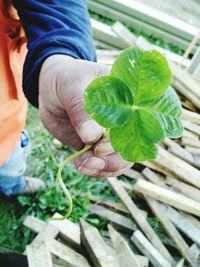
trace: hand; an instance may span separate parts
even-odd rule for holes
[[[84,90],[90,82],[99,76],[108,75],[111,70],[107,67],[97,63],[76,59],[63,55],[53,55],[46,59],[40,71],[39,84],[39,107],[41,118],[46,128],[52,135],[63,143],[74,149],[79,150],[84,147],[85,144],[95,144],[94,148],[86,152],[74,161],[76,168],[81,172],[86,175],[94,177],[103,177],[118,176],[126,169],[131,167],[132,163],[126,161],[121,158],[120,155],[114,152],[108,137],[100,139],[104,130],[105,130],[87,115],[84,110],[84,103],[83,94]]]

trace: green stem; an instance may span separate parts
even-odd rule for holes
[[[57,179],[69,203],[69,207],[66,214],[61,218],[49,218],[49,220],[64,220],[68,218],[71,214],[73,207],[73,203],[72,198],[70,194],[63,181],[62,176],[62,172],[65,166],[67,166],[70,162],[78,157],[84,153],[89,150],[94,146],[92,145],[87,145],[81,150],[76,152],[70,156],[59,165],[57,175]],[[107,129],[103,134],[102,136],[103,138],[109,134],[109,129]]]
[[[62,176],[62,172],[65,166],[69,164],[71,161],[75,159],[81,155],[85,152],[92,148],[93,145],[87,145],[81,150],[76,152],[70,156],[60,164],[58,170],[57,175],[57,179],[69,203],[69,207],[66,214],[61,218],[49,218],[49,220],[62,220],[67,219],[70,215],[72,211],[73,207],[73,203],[72,198],[70,194],[63,181]]]

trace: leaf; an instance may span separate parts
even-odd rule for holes
[[[183,131],[183,127],[181,122],[179,118],[182,111],[182,109],[180,101],[174,89],[170,86],[164,94],[158,99],[157,99],[144,104],[146,105],[139,107],[149,112],[152,112],[157,118],[160,122],[165,132],[165,135],[171,138],[176,138],[180,137]]]
[[[147,159],[155,159],[157,152],[157,147],[152,143],[160,141],[164,138],[164,132],[162,127],[157,119],[151,114],[145,111],[141,110],[137,110],[132,112],[132,116],[131,117],[126,125],[120,128],[114,128],[110,130],[110,137],[112,145],[115,151],[121,154],[124,159],[131,162],[138,162],[143,161]]]
[[[155,144],[163,139],[167,136],[175,138],[181,135],[183,129],[179,118],[181,113],[181,106],[177,95],[172,87],[169,87],[171,79],[171,73],[166,60],[158,51],[143,51],[136,47],[132,47],[122,52],[116,60],[112,68],[110,76],[100,77],[93,81],[85,90],[85,109],[88,114],[102,126],[110,129],[110,137],[111,143],[115,151],[119,153],[126,160],[133,162],[138,162],[155,158],[157,154],[157,148]]]
[[[119,78],[124,81],[131,90],[135,98],[135,102],[134,104],[138,105],[143,103],[146,101],[154,100],[156,98],[160,97],[168,87],[170,83],[172,78],[172,74],[170,70],[166,59],[157,51],[143,51],[136,47],[132,48],[132,47],[123,51],[118,57],[112,66],[111,75]]]
[[[110,76],[105,76],[96,79],[89,85],[85,91],[85,101],[86,103],[85,108],[86,112],[90,114],[91,117],[104,127],[109,128],[118,126],[122,126],[127,123],[127,122],[130,117],[131,113],[131,107],[134,101],[133,96],[130,90],[123,81],[117,78]]]

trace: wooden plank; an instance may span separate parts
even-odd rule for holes
[[[93,19],[91,19],[91,23],[93,31],[93,35],[96,39],[104,42],[111,45],[121,49],[127,48],[127,44],[120,39],[118,37],[112,30],[111,27],[101,22],[97,21]]]
[[[150,50],[155,49],[159,51],[163,54],[168,58],[173,61],[177,62],[181,59],[177,55],[171,52],[152,44],[143,37],[141,36],[138,38],[131,32],[121,23],[120,22],[116,22],[112,27],[112,29],[118,36],[120,38],[126,43],[128,47],[133,45],[134,43],[145,50]]]
[[[118,182],[126,189],[126,190],[131,192],[132,190],[133,192],[134,186],[132,184],[125,182],[121,180],[121,181]]]
[[[165,13],[137,1],[131,0],[125,0],[122,2],[119,0],[112,0],[108,1],[104,0],[97,0],[97,2],[101,3],[110,7],[114,9],[136,18],[163,30],[170,33],[180,37],[183,39],[187,40],[190,42],[193,37],[196,36],[199,30],[198,28],[180,20],[168,15]]]
[[[56,238],[59,232],[59,230],[55,227],[53,225],[47,224],[45,228],[42,229],[32,242],[32,244],[36,244],[35,245],[40,243],[44,241],[48,238]]]
[[[182,112],[181,117],[182,119],[190,121],[197,124],[200,124],[200,114],[199,114],[195,112],[190,111],[185,109],[183,109]]]
[[[86,259],[85,257],[84,257],[80,254],[76,252],[67,246],[61,243],[56,240],[52,239],[48,239],[48,247],[51,253],[56,256],[60,258],[66,262],[70,267],[90,267],[90,265]],[[49,265],[45,265],[42,267],[47,266]]]
[[[88,0],[88,6],[89,10],[93,11],[105,17],[120,21],[121,22],[125,22],[127,23],[135,29],[135,28],[139,28],[145,32],[149,32],[147,33],[152,34],[156,37],[161,38],[167,42],[173,44],[178,45],[180,48],[185,49],[188,47],[189,41],[187,41],[181,38],[160,29],[156,26],[156,27],[145,22],[140,19],[135,18],[126,14],[125,14],[119,10],[116,10],[107,6],[103,4],[98,3],[95,1]],[[197,45],[193,50],[195,52],[197,49]]]
[[[155,161],[145,161],[141,163],[143,164],[141,165],[145,165],[144,166],[156,171],[166,175],[170,175],[173,173],[171,172],[167,169],[165,169],[161,166],[160,165],[155,163]]]
[[[137,39],[137,37],[131,32],[121,23],[118,20],[117,22],[113,24],[111,28],[115,33],[120,38],[127,44],[127,47],[132,46],[133,46],[133,45]]]
[[[156,267],[164,267],[162,266],[168,267],[172,267],[172,265],[166,261],[166,260],[159,252],[149,241],[142,233],[140,230],[136,230],[138,231],[134,232],[131,238],[131,240],[134,244],[145,256],[149,258],[150,262]]]
[[[63,220],[52,220],[48,223],[53,226],[57,229],[59,230],[59,236],[65,241],[72,246],[79,249],[81,248],[80,229],[79,225],[74,223],[67,219]],[[54,218],[60,218],[63,216],[58,213],[55,213],[53,217]]]
[[[131,266],[137,267],[141,267],[141,265],[140,263],[133,252],[130,248],[128,244],[118,232],[110,225],[108,225],[109,232],[111,237],[112,243],[117,255],[120,266],[127,267],[133,267]]]
[[[199,65],[200,59],[200,48],[198,48],[198,49],[194,55],[188,68],[187,69],[188,72],[192,74],[193,74]]]
[[[147,257],[140,255],[135,254],[135,255],[137,259],[140,263],[142,267],[148,267],[149,265],[149,261]],[[115,261],[118,261],[117,257],[117,253],[116,252],[113,248],[106,244],[105,243],[105,248],[108,252],[110,254],[117,260]]]
[[[105,243],[103,239],[96,228],[92,226],[87,223],[82,219],[80,221],[81,233],[81,237],[82,243],[86,250],[90,256],[94,266],[99,267],[119,267],[119,264],[114,258],[106,249]]]
[[[177,208],[200,217],[200,203],[189,198],[179,193],[173,192],[165,188],[163,188],[150,182],[143,180],[138,180],[135,185],[134,188],[135,191],[141,193],[145,195],[153,198],[167,204]]]
[[[127,42],[127,40],[125,41],[124,37],[119,38],[119,36],[113,32],[111,27],[101,22],[91,19],[91,21],[93,32],[94,38],[95,38],[117,48],[123,49],[128,47]],[[159,47],[160,46],[152,45],[151,46],[150,43],[146,40],[145,40],[148,44],[148,49],[154,49],[158,50],[160,52],[165,55],[168,59],[176,63],[180,61],[180,56],[174,53]],[[136,40],[135,44],[140,45],[139,40]],[[140,39],[145,39],[142,37],[140,37]],[[145,49],[144,46],[143,49]],[[110,61],[113,62],[113,60]],[[150,45],[150,48],[149,47],[149,45]]]
[[[177,156],[187,162],[193,165],[194,164],[195,166],[195,163],[191,154],[186,150],[178,144],[172,140],[168,138],[167,137],[164,141],[164,144],[168,146],[168,148],[169,152],[170,152],[176,156]]]
[[[181,83],[188,91],[192,93],[199,99],[200,99],[200,90],[199,85],[200,83],[191,76],[192,75],[188,73],[184,70],[178,67],[174,64],[170,64],[171,67],[173,72],[173,78]]]
[[[192,184],[196,187],[200,188],[200,178],[199,180],[200,175],[200,171],[191,165],[177,157],[160,147],[159,148],[159,153],[157,157],[154,161],[154,164],[158,165],[164,174],[177,177],[187,182],[188,183]]]
[[[153,183],[161,186],[166,187],[165,182],[162,176],[162,179],[161,176],[154,172],[148,168],[145,168],[142,172],[145,178],[146,178]]]
[[[196,135],[200,135],[200,126],[196,124],[186,120],[182,120],[182,121],[184,128],[185,128],[191,131],[192,132],[198,134]]]
[[[46,242],[40,242],[42,243],[38,243],[37,246],[31,244],[31,245],[26,246],[26,251],[28,262],[28,266],[31,267],[45,267],[43,266],[53,267],[52,258],[51,260],[51,255]]]
[[[106,43],[96,39],[94,39],[94,44],[96,48],[100,49],[115,50],[116,50],[116,47],[112,46],[113,45],[106,44]]]
[[[64,240],[69,244],[73,246],[74,247],[79,249],[81,245],[80,242],[80,230],[79,225],[72,222],[66,219],[67,220],[61,221],[50,221],[49,224],[43,221],[32,216],[28,216],[24,221],[24,225],[36,233],[40,233],[37,238],[36,240],[38,243],[38,238],[43,239],[45,234],[47,234],[47,237],[51,237],[53,238],[57,236],[57,233]],[[58,213],[55,213],[53,217],[61,218],[63,216]]]
[[[196,226],[190,221],[189,221],[187,217],[182,214],[178,212],[174,209],[170,207],[165,205],[161,205],[161,207],[163,211],[166,215],[175,225],[178,229],[186,235],[193,241],[199,245],[200,245],[200,228],[199,228]]]
[[[192,152],[191,151],[192,157],[193,155],[194,160],[198,165],[199,167],[200,163],[200,150]]]
[[[185,218],[193,225],[199,229],[200,229],[200,221],[195,217],[189,214],[183,213],[185,212],[180,212],[181,215]]]
[[[194,78],[199,81],[200,81],[200,63],[194,72],[192,76],[194,77],[192,78]]]
[[[200,140],[196,140],[189,138],[186,137],[182,137],[181,141],[182,145],[187,146],[187,145],[192,146],[198,148],[200,148]]]
[[[182,193],[184,195],[189,197],[189,198],[197,201],[200,202],[200,190],[181,181],[172,177],[168,176],[167,177],[166,179],[161,179],[159,175],[147,168],[146,167],[143,171],[144,176],[150,181],[155,184],[176,192]],[[166,185],[170,186],[171,187],[167,187]]]
[[[104,206],[96,205],[90,205],[86,207],[90,210],[91,214],[94,214],[103,217],[107,218],[108,220],[116,225],[125,231],[129,233],[131,233],[137,229],[137,227],[135,223],[130,219],[117,213],[103,207]]]
[[[191,253],[193,254],[197,261],[199,259],[200,251],[199,245],[198,247],[197,244],[194,243],[190,248]]]
[[[34,232],[37,233],[41,232],[47,225],[47,223],[35,217],[31,216],[27,216],[24,221],[23,224],[25,226]]]
[[[192,199],[197,201],[200,202],[200,190],[179,180],[169,176],[166,177],[165,183],[171,187],[171,188],[176,190],[176,191],[181,193]]]
[[[199,136],[196,134],[192,132],[185,129],[184,128],[183,135],[185,137],[190,138],[195,140],[199,140]]]
[[[194,156],[194,154],[199,154],[200,153],[200,149],[198,148],[193,147],[188,145],[186,145],[185,148],[186,149]]]
[[[184,259],[180,259],[180,260],[176,265],[175,267],[184,267],[184,264],[185,260]]]
[[[134,219],[145,234],[152,243],[160,252],[167,260],[170,264],[174,262],[173,258],[171,256],[166,248],[161,241],[152,228],[142,214],[126,191],[121,185],[115,177],[111,178],[107,178],[107,180],[121,200],[127,208]]]
[[[177,91],[183,95],[188,99],[198,108],[200,108],[200,103],[199,99],[194,93],[189,90],[188,89],[180,80],[178,80],[174,77],[173,81],[172,82],[173,87],[177,90],[175,91]]]
[[[142,36],[140,36],[136,39],[135,44],[136,45],[140,47],[144,50],[148,51],[149,50],[157,50],[161,53],[167,58],[171,61],[177,63],[180,61],[180,56],[170,51],[164,49],[158,46],[151,43],[146,39]],[[123,40],[123,34],[120,32],[118,32],[118,36]],[[189,65],[189,62],[187,60],[184,64],[187,66]],[[131,39],[130,39],[129,43],[133,40]],[[128,40],[128,35],[127,38]]]
[[[138,180],[139,179],[144,179],[143,175],[139,172],[132,169],[127,169],[129,170],[125,170],[123,173],[123,174],[132,179]]]
[[[75,190],[74,192],[77,194],[79,194],[81,196],[85,196],[91,200],[91,201],[97,203],[95,204],[100,204],[107,207],[112,208],[120,212],[121,213],[129,214],[129,212],[126,207],[125,207],[123,203],[117,202],[112,201],[106,198],[101,196],[93,195],[91,193],[87,193]]]
[[[185,95],[179,94],[180,98],[181,96],[182,107],[183,107],[193,112],[197,112],[197,107],[188,99],[183,96]]]
[[[180,253],[188,262],[191,266],[198,267],[195,256],[191,253],[191,251],[189,247],[185,241],[174,226],[160,207],[160,203],[157,201],[151,198],[145,198],[146,200],[153,212],[159,219],[161,223],[164,227],[171,239],[175,244],[177,248]]]

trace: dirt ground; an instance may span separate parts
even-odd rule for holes
[[[182,20],[192,25],[194,25],[200,28],[200,0],[136,0],[139,2],[145,3],[145,4],[157,9],[170,15],[174,17]]]

